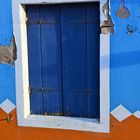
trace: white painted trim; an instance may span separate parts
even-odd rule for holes
[[[105,35],[101,34],[100,37],[100,118],[99,120],[83,118],[63,117],[52,116],[34,115],[30,115],[30,102],[28,90],[29,85],[28,70],[28,62],[27,41],[26,20],[26,15],[24,7],[24,5],[29,4],[41,4],[45,3],[49,4],[58,3],[79,2],[90,2],[99,1],[99,0],[12,0],[13,19],[13,23],[14,35],[16,40],[17,48],[16,74],[16,95],[17,109],[17,113],[18,125],[21,126],[39,127],[48,128],[59,128],[64,129],[79,130],[84,131],[103,132],[105,133],[110,131],[110,99],[109,101],[110,93],[110,86],[109,82],[110,74],[110,36],[109,34]],[[101,24],[104,19],[103,15],[102,10],[100,10]],[[102,9],[102,5],[107,1],[105,0],[100,0],[100,9],[101,7]]]

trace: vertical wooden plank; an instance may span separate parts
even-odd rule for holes
[[[87,113],[88,117],[99,117],[99,40],[100,30],[99,7],[99,3],[93,3],[91,4],[87,4]]]
[[[86,14],[86,10],[84,5],[82,4],[71,4],[67,5],[63,5],[62,7],[61,14],[62,12],[61,18],[62,38],[62,53],[63,73],[63,106],[64,114],[70,116],[76,116],[76,117],[80,116],[84,116],[86,108],[85,103],[86,95],[84,91],[86,87],[86,82],[85,84],[86,78],[86,28],[85,22]]]
[[[41,63],[41,54],[40,37],[40,25],[35,23],[35,21],[39,20],[39,7],[37,6],[27,6],[27,12],[28,22],[27,26],[28,46],[28,55],[29,61],[28,59],[29,67],[29,84],[32,89],[38,89],[42,87],[42,80]],[[42,114],[42,94],[41,92],[37,92],[33,90],[31,94],[30,99],[31,113],[36,114]]]
[[[49,6],[40,6],[40,20],[42,21],[41,28],[41,37],[42,57],[42,63],[43,83],[43,89],[44,87],[46,91],[43,94],[43,104],[44,112],[45,114],[54,115],[58,115],[62,113],[62,92],[61,69],[61,59],[60,32],[60,10],[59,5],[51,5]]]

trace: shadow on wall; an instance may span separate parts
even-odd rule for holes
[[[140,64],[140,51],[131,51],[131,52],[115,53],[110,55],[111,62],[110,64],[110,68],[126,67],[127,66]],[[102,56],[101,59],[102,64],[101,68],[103,69],[108,68],[107,61],[107,60],[109,56],[105,55],[107,56]]]
[[[122,67],[127,66],[140,64],[140,51],[133,51],[129,52],[125,52],[121,53],[111,54],[111,68],[118,67]]]

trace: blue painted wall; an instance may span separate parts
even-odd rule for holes
[[[1,103],[6,99],[8,98],[9,99],[14,103],[15,103],[15,85],[14,72],[15,74],[14,66],[3,64],[1,64],[0,67],[0,103]],[[12,36],[13,35],[12,24],[12,19],[11,4],[11,0],[0,0],[0,10],[1,8],[0,17],[0,45],[7,46],[5,45],[10,45]]]
[[[12,36],[12,15],[11,8],[12,10],[11,5],[12,7],[11,2],[11,0],[0,0],[0,10],[1,8],[0,16],[0,20],[1,18],[0,23],[0,45],[10,45],[10,41]]]
[[[132,113],[138,110],[140,110],[140,42],[139,44],[140,38],[140,1],[138,0],[126,0],[126,5],[130,11],[131,14],[129,18],[125,19],[121,19],[116,16],[116,12],[119,7],[119,2],[122,0],[111,0],[111,15],[113,19],[115,26],[115,33],[111,35],[111,74],[110,78],[111,82],[111,110],[113,109],[120,104],[124,105],[127,109],[129,109]],[[0,103],[2,103],[6,98],[10,99],[15,105],[15,78],[14,80],[15,71],[14,66],[4,64],[0,64]],[[11,1],[9,0],[0,0],[0,10],[1,8],[0,17],[0,45],[7,46],[5,45],[10,45],[10,41],[12,36],[13,29],[12,31],[12,22]],[[131,28],[134,32],[130,34],[128,34],[128,32],[127,28]]]
[[[123,1],[121,0],[112,0],[111,3],[111,9],[112,7],[111,13],[115,26],[115,31],[114,35],[111,35],[111,109],[113,109],[120,104],[124,105],[127,109],[131,111],[132,113],[138,110],[140,110],[140,1],[138,0],[125,0],[127,6],[130,12],[130,17],[126,19],[121,19],[116,16],[116,12],[119,7],[119,2]],[[127,28],[130,28],[130,30],[133,30],[133,33],[129,34]]]

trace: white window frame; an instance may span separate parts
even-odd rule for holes
[[[17,48],[17,58],[15,66],[16,68],[16,93],[17,113],[18,125],[21,126],[35,127],[48,128],[66,129],[73,130],[89,131],[96,132],[101,132],[108,133],[110,130],[110,86],[109,82],[110,76],[110,35],[108,34],[100,34],[100,116],[99,120],[95,119],[81,118],[72,117],[58,116],[52,116],[34,115],[30,115],[30,101],[28,88],[29,86],[28,63],[27,39],[26,18],[25,5],[28,4],[55,4],[60,3],[65,4],[63,3],[84,2],[91,2],[100,1],[100,21],[102,24],[105,18],[102,12],[102,7],[106,2],[106,0],[12,0],[13,25],[14,35],[16,40]]]

